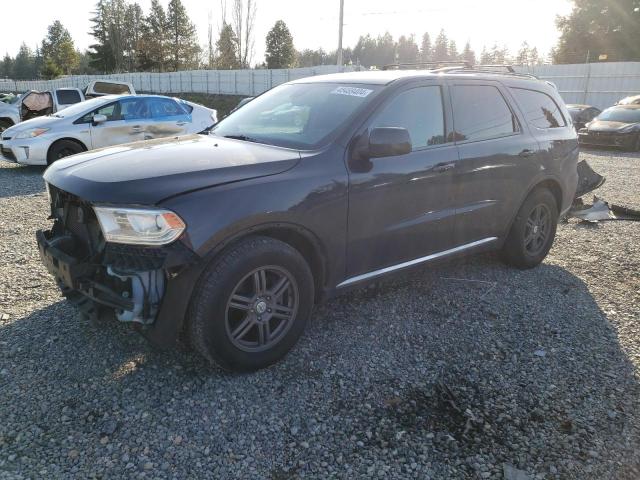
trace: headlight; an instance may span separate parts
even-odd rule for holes
[[[23,132],[16,134],[14,138],[17,139],[21,139],[32,138],[37,137],[45,133],[50,130],[47,128],[37,128],[35,129],[27,130]]]
[[[109,207],[93,207],[100,224],[101,229],[106,241],[116,243],[146,245],[165,245],[177,239],[187,226],[178,215],[168,210],[158,209],[123,208]]]

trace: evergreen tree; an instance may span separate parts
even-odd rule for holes
[[[459,59],[459,55],[456,42],[454,40],[450,40],[448,47],[448,56],[450,61],[456,61]]]
[[[396,51],[398,58],[398,63],[414,63],[419,61],[419,50],[418,46],[415,41],[415,35],[408,36],[410,37],[401,36],[398,40],[396,47]]]
[[[13,78],[13,59],[7,52],[3,59],[0,63],[0,78]]]
[[[124,36],[124,52],[126,69],[131,72],[137,70],[139,49],[141,45],[141,37],[143,29],[144,17],[142,9],[138,3],[134,3],[126,6],[124,18],[124,31],[128,33]]]
[[[165,70],[167,62],[167,50],[168,36],[166,30],[167,18],[164,9],[158,0],[152,0],[150,11],[144,20],[139,41],[140,43],[138,50],[138,61],[141,68],[148,71],[152,71],[161,72]]]
[[[31,49],[23,42],[20,47],[19,51],[14,60],[13,65],[12,78],[19,80],[28,80],[35,79],[37,75],[35,68],[35,58]]]
[[[43,73],[47,78],[54,78],[63,74],[69,74],[73,72],[77,66],[79,62],[78,56],[74,46],[74,43],[68,30],[57,20],[48,27],[48,32],[46,37],[42,43],[42,54],[45,61]]]
[[[471,47],[470,41],[467,41],[461,56],[463,60],[467,62],[471,65],[475,65],[476,61],[476,57],[474,52]]]
[[[92,44],[89,51],[90,60],[89,65],[99,71],[105,73],[112,72],[114,68],[113,53],[108,42],[108,0],[99,0],[90,20],[92,24],[91,35],[96,39],[96,43]]]
[[[441,30],[435,42],[433,54],[433,61],[440,62],[449,60],[449,42],[444,30]]]
[[[420,53],[420,60],[423,62],[428,62],[432,60],[432,48],[431,39],[429,34],[425,32],[422,38]]]
[[[271,69],[290,68],[295,60],[295,50],[292,36],[284,21],[278,20],[274,25],[267,35],[266,40],[266,59],[267,67]]]
[[[529,60],[530,50],[529,45],[527,41],[524,41],[521,46],[517,54],[516,59],[516,63],[520,65],[527,65],[529,64]]]
[[[358,41],[353,51],[354,58],[356,59],[356,63],[369,67],[377,64],[375,62],[377,45],[375,40],[368,34],[364,36],[360,36]]]
[[[224,22],[220,33],[218,41],[216,42],[217,56],[215,63],[217,69],[235,69],[239,68],[237,49],[237,40],[234,32],[232,26]]]
[[[379,67],[390,64],[396,63],[395,53],[396,55],[396,45],[390,33],[387,32],[383,35],[377,37],[376,44],[376,53],[374,66],[375,65]]]
[[[170,0],[167,12],[167,24],[169,63],[172,70],[178,71],[185,68],[197,68],[200,49],[197,38],[195,26],[190,20],[181,0]]]

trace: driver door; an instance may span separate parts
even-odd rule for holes
[[[144,130],[145,114],[149,112],[146,103],[146,99],[129,98],[113,102],[97,109],[88,115],[91,123],[90,132],[91,136],[92,148],[100,148],[132,142],[144,139]],[[100,114],[107,116],[107,121],[102,123],[97,124],[92,121],[94,115]]]
[[[374,114],[362,135],[368,135],[373,127],[401,127],[407,129],[411,138],[412,150],[409,154],[354,162],[349,160],[349,195],[347,277],[354,277],[423,257],[449,248],[454,225],[455,211],[452,195],[453,172],[458,156],[456,146],[447,140],[446,115],[447,109],[442,85],[434,82],[412,86],[394,93]]]

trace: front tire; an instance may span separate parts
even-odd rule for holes
[[[547,255],[552,246],[556,232],[559,214],[555,197],[550,191],[544,188],[540,188],[533,191],[524,202],[519,211],[508,235],[502,250],[502,257],[506,263],[521,269],[530,269],[540,264]]]
[[[54,143],[50,148],[47,157],[47,161],[48,165],[50,165],[57,160],[69,156],[79,153],[84,151],[83,147],[79,144],[73,141],[69,140],[61,140]]]
[[[255,236],[247,238],[230,247],[214,260],[203,272],[191,302],[188,317],[189,336],[192,345],[204,357],[228,370],[251,371],[269,366],[284,357],[293,347],[303,332],[311,312],[314,301],[314,280],[308,264],[297,250],[285,243],[268,237]]]

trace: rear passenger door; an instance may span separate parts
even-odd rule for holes
[[[151,114],[151,121],[148,126],[145,133],[145,138],[157,138],[180,135],[187,133],[191,123],[191,116],[174,100],[170,98],[153,97],[148,100],[150,104]]]
[[[537,154],[538,143],[523,126],[515,110],[510,104],[508,94],[499,82],[452,80],[450,87],[453,114],[454,130],[452,136],[456,143],[459,156],[454,173],[454,193],[456,216],[453,239],[457,246],[493,237],[500,237],[504,235],[514,213],[520,207],[516,203],[521,197],[523,190],[527,188],[527,180],[535,175],[536,164],[531,158]]]

